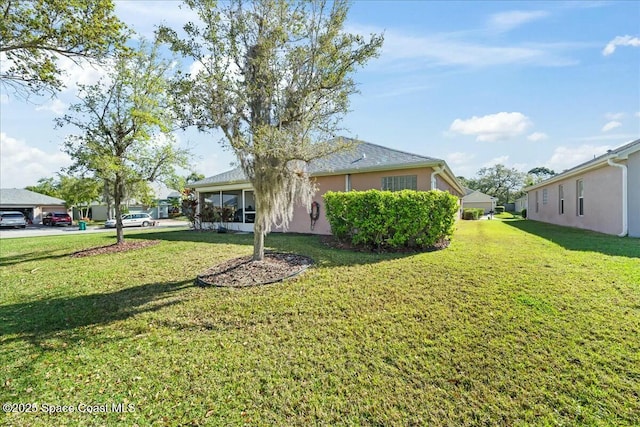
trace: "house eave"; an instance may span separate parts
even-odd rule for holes
[[[456,179],[446,162],[440,160],[438,161],[419,162],[407,164],[389,165],[373,166],[362,168],[355,168],[327,171],[316,172],[309,175],[313,177],[337,176],[351,174],[392,171],[396,171],[420,168],[443,166],[445,173],[441,175],[444,180],[462,195],[464,191]],[[219,191],[239,189],[247,189],[252,188],[251,183],[247,180],[236,180],[216,183],[204,183],[191,186],[193,188],[202,191]]]
[[[632,141],[620,148],[614,150],[610,150],[609,153],[598,157],[590,161],[561,173],[537,184],[523,188],[525,192],[529,192],[568,178],[596,169],[603,167],[609,167],[608,163],[609,159],[616,161],[628,159],[629,155],[634,153],[640,151],[640,139]]]
[[[578,175],[597,169],[608,166],[607,163],[607,159],[605,158],[593,163],[583,165],[583,166],[566,171],[539,183],[524,188],[524,192],[529,192],[546,186],[572,177]]]

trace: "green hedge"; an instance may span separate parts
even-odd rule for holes
[[[458,207],[457,198],[447,192],[437,191],[422,192],[407,190],[395,192],[374,190],[343,192],[327,192],[324,196],[326,215],[334,235],[341,240],[347,240],[356,245],[380,249],[381,247],[426,249],[433,246],[442,240],[452,235]]]
[[[495,209],[495,213],[497,214],[504,213],[505,211],[505,207],[503,206],[496,206]]]
[[[484,209],[480,208],[467,208],[463,209],[463,214],[462,218],[465,220],[478,220],[483,214],[484,216]]]

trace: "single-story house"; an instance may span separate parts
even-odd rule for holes
[[[4,188],[0,190],[0,211],[19,211],[23,213],[28,220],[35,224],[41,223],[44,215],[50,212],[67,213],[68,211],[64,200],[34,192],[26,189]]]
[[[566,226],[581,228],[614,235],[640,237],[640,138],[563,172],[537,184],[524,188],[528,195],[528,206],[527,215],[529,219]]]
[[[366,142],[352,140],[354,144],[353,149],[333,154],[321,159],[313,160],[308,166],[308,171],[315,180],[318,190],[313,199],[321,206],[319,218],[313,226],[306,206],[296,206],[288,231],[298,233],[331,234],[330,226],[324,212],[322,196],[326,191],[342,191],[378,189],[395,191],[406,189],[425,191],[436,189],[449,192],[458,197],[464,196],[464,190],[444,160],[409,153]],[[232,212],[232,221],[223,225],[228,229],[242,231],[252,231],[256,205],[252,186],[240,167],[190,184],[198,193],[199,209],[205,206],[224,208]]]
[[[163,184],[158,182],[148,183],[154,195],[154,200],[155,206],[145,206],[135,200],[129,200],[124,203],[130,213],[149,213],[155,219],[169,218],[169,213],[176,200],[179,207],[182,198],[181,193],[176,190],[170,189]],[[100,221],[104,221],[110,218],[106,204],[99,202],[95,202],[90,205],[89,215],[93,220]],[[77,209],[74,209],[74,218],[79,219],[80,214]],[[114,214],[114,210],[112,206],[111,218]]]
[[[155,219],[169,218],[170,210],[175,200],[181,202],[182,196],[180,192],[169,188],[161,182],[153,182],[148,184],[153,193],[155,206],[150,207],[141,205],[139,202],[131,201],[128,207],[129,211],[133,213],[148,213]],[[181,206],[179,202],[177,206]]]
[[[462,200],[462,208],[465,209],[470,208],[474,208],[483,209],[485,214],[487,214],[490,212],[495,212],[496,202],[497,204],[497,198],[483,193],[478,190],[473,190],[465,187],[465,194]]]

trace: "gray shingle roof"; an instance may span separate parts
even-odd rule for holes
[[[349,140],[355,144],[352,149],[332,154],[324,158],[311,161],[308,169],[311,175],[326,175],[362,172],[376,170],[394,169],[416,167],[445,163],[440,159],[409,153],[362,141]],[[193,187],[200,187],[211,185],[244,182],[248,181],[242,170],[238,168],[192,183]]]
[[[64,205],[65,201],[63,200],[38,193],[24,189],[8,188],[2,188],[0,191],[0,205]]]

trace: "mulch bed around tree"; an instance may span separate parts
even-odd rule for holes
[[[432,246],[425,248],[412,248],[408,247],[402,248],[392,248],[383,246],[379,248],[374,248],[361,245],[355,245],[348,241],[342,241],[332,235],[322,235],[320,238],[320,242],[326,246],[336,249],[347,250],[357,252],[382,253],[417,253],[430,252],[445,249],[449,246],[450,241],[446,239],[443,239]]]
[[[196,284],[200,286],[237,287],[246,287],[274,283],[293,277],[301,273],[313,264],[313,260],[305,256],[285,253],[265,253],[263,261],[252,261],[252,256],[239,257],[227,261],[213,267],[197,277]]]
[[[92,248],[76,252],[70,256],[76,258],[105,254],[115,253],[138,249],[155,245],[160,243],[160,240],[146,240],[144,241],[136,241],[130,242],[126,241],[120,244],[116,244]]]

